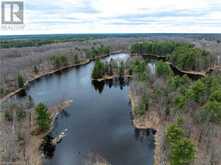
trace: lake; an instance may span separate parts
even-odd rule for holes
[[[109,81],[105,83],[92,83],[91,78],[91,73],[94,65],[94,61],[88,64],[77,68],[73,68],[59,74],[55,74],[41,79],[33,83],[27,90],[27,94],[31,96],[35,103],[43,102],[48,105],[54,105],[66,100],[73,100],[72,105],[59,115],[55,123],[55,126],[50,136],[56,137],[61,132],[67,129],[66,135],[62,141],[56,147],[53,153],[43,161],[45,165],[85,165],[88,160],[88,157],[98,156],[104,159],[112,165],[153,165],[154,145],[154,136],[147,130],[140,130],[133,128],[131,117],[131,108],[128,96],[128,83],[116,81]],[[110,60],[110,58],[126,60],[130,55],[121,53],[123,54],[112,55],[104,60]]]

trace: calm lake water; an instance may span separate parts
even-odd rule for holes
[[[27,91],[27,94],[32,96],[32,97],[36,103],[41,102],[45,103],[49,105],[53,105],[65,100],[73,100],[72,105],[59,115],[57,121],[56,119],[55,127],[51,134],[52,136],[56,136],[65,129],[68,129],[64,138],[56,147],[54,152],[50,158],[45,159],[44,164],[47,165],[84,165],[88,155],[98,155],[102,157],[112,165],[153,165],[154,137],[145,130],[138,130],[133,128],[130,114],[131,110],[128,97],[128,88],[126,84],[117,82],[113,82],[97,84],[94,85],[91,81],[91,72],[95,62],[91,62],[90,64],[76,68],[71,69],[60,74],[52,75],[35,82]],[[122,61],[128,58],[128,54],[118,54],[107,58],[104,60],[110,60],[110,58],[120,58]]]

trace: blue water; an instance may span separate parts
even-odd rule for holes
[[[56,121],[55,127],[51,134],[56,137],[63,129],[68,129],[66,137],[57,145],[54,152],[50,158],[45,159],[44,164],[47,165],[85,165],[89,155],[99,155],[113,165],[153,165],[154,137],[145,130],[138,130],[133,128],[130,115],[131,109],[128,97],[128,87],[126,83],[113,82],[96,84],[96,87],[91,81],[90,75],[94,64],[93,62],[87,65],[72,69],[59,75],[53,75],[36,82],[28,89],[27,93],[32,96],[35,102],[43,102],[51,106],[64,100],[73,100],[73,104],[62,113],[61,113]],[[129,56],[126,53],[113,56],[114,58],[125,59]]]

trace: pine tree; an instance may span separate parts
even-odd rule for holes
[[[51,121],[50,116],[49,112],[48,114],[48,110],[47,108],[44,104],[40,103],[39,103],[35,109],[37,117],[36,118],[38,126],[41,131],[45,131],[49,129]]]
[[[17,76],[17,83],[19,88],[24,88],[24,81],[23,76],[19,73]]]

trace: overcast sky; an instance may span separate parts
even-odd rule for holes
[[[184,33],[221,33],[221,0],[24,0],[24,28],[19,30],[15,28],[14,30],[5,30],[4,28],[0,28],[0,34],[34,34],[57,33],[155,33],[162,32],[175,33],[179,32]]]

